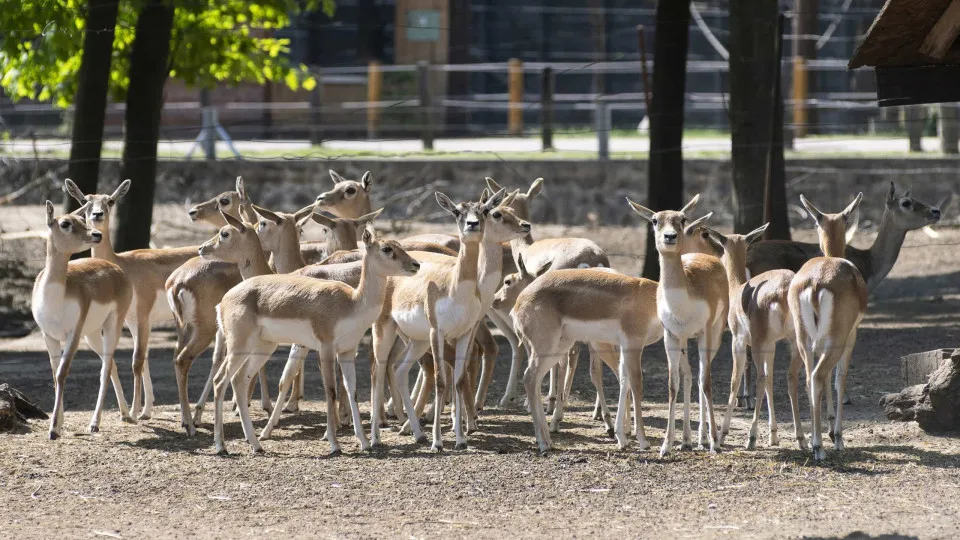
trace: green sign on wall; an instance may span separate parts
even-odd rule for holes
[[[406,36],[408,41],[415,42],[434,42],[439,41],[440,35],[440,11],[433,9],[426,9],[422,10],[411,10],[407,11],[407,15]]]

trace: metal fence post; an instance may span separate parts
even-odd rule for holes
[[[310,139],[312,145],[321,145],[323,141],[322,114],[323,98],[323,81],[322,74],[318,68],[315,74],[316,85],[310,94]]]
[[[554,81],[552,68],[548,66],[543,69],[541,77],[541,125],[542,151],[554,150],[553,143],[554,89]]]
[[[419,98],[421,114],[421,137],[424,150],[433,150],[434,146],[434,138],[432,122],[433,121],[429,69],[429,64],[424,61],[420,61],[417,65],[419,92]]]
[[[609,104],[602,100],[602,96],[599,96],[595,102],[595,108],[594,112],[595,118],[595,128],[597,132],[598,150],[598,160],[609,160],[609,141],[611,118]]]
[[[216,113],[216,109],[212,106],[208,88],[202,88],[200,91],[200,102],[202,109],[201,145],[205,155],[208,160],[216,160],[216,138],[215,127],[217,122]]]

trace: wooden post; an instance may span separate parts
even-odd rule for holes
[[[421,116],[421,137],[424,150],[433,150],[434,146],[434,139],[432,121],[432,112],[429,64],[425,61],[419,61],[417,66],[419,93],[419,97]]]
[[[806,136],[807,132],[807,109],[806,105],[808,86],[808,75],[806,59],[800,56],[794,56],[793,61],[793,114],[794,126],[793,133],[795,138],[802,138]]]
[[[262,135],[264,139],[271,139],[273,136],[273,117],[271,105],[273,101],[273,94],[272,96],[273,84],[271,81],[267,81],[263,87],[263,92],[262,103],[263,107],[261,111],[261,122],[263,126],[263,131]]]
[[[317,67],[315,73],[316,85],[310,95],[310,132],[311,144],[319,146],[323,141],[322,115],[323,99],[323,81],[322,74]]]
[[[523,127],[523,72],[522,61],[518,59],[510,59],[508,65],[508,88],[509,98],[508,121],[508,133],[513,136],[518,136],[522,135]]]
[[[764,187],[763,212],[763,222],[772,223],[773,205],[772,189],[775,176],[774,171],[774,155],[776,150],[777,136],[777,131],[780,126],[777,120],[782,118],[781,77],[782,53],[782,42],[784,19],[784,14],[778,13],[777,26],[774,48],[774,62],[771,91],[770,132],[768,147]],[[765,239],[774,239],[773,227],[768,227],[764,234]]]
[[[648,117],[651,111],[650,83],[647,65],[647,58],[645,44],[644,25],[637,25],[637,30],[638,42],[641,64],[641,68],[643,87],[643,92],[646,110],[644,115]]]
[[[958,132],[958,108],[956,103],[941,103],[939,106],[939,134],[941,151],[945,154],[956,154],[960,153],[960,149],[958,149],[958,138],[960,138],[960,132]]]
[[[925,106],[921,105],[911,105],[904,107],[905,122],[908,136],[910,152],[922,152],[922,137],[925,120]]]
[[[367,135],[368,139],[375,139],[378,134],[378,130],[381,111],[379,103],[382,95],[382,72],[379,60],[371,60],[368,65],[367,88]]]
[[[594,111],[595,119],[595,128],[597,133],[598,147],[598,157],[601,161],[609,159],[609,141],[611,118],[609,104],[599,96],[595,103],[595,107]]]
[[[541,126],[542,148],[543,151],[553,150],[553,129],[554,103],[553,99],[554,89],[554,81],[552,68],[548,66],[543,69],[541,76]]]
[[[200,101],[202,116],[202,126],[201,128],[203,132],[202,149],[205,155],[208,160],[216,160],[216,136],[215,127],[217,120],[216,115],[216,111],[212,105],[209,90],[205,88],[200,88]]]

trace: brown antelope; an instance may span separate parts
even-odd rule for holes
[[[57,217],[52,202],[45,201],[48,231],[45,268],[38,274],[33,288],[31,308],[47,348],[55,385],[55,399],[49,434],[51,440],[60,437],[63,419],[65,381],[81,338],[99,355],[102,361],[98,398],[89,428],[91,432],[98,432],[106,395],[108,379],[112,381],[123,421],[131,420],[114,360],[114,353],[120,337],[125,316],[133,296],[132,284],[118,265],[104,260],[87,258],[69,262],[70,255],[84,251],[104,241],[104,235],[86,224],[83,219],[73,214]]]
[[[853,262],[841,257],[845,254],[845,230],[862,199],[861,192],[848,207],[838,214],[824,214],[801,196],[801,202],[816,223],[821,246],[824,256],[811,259],[800,268],[790,284],[788,299],[800,354],[806,368],[812,419],[811,444],[815,461],[825,459],[821,429],[823,393],[827,393],[827,408],[833,409],[829,397],[829,374],[836,366],[838,370],[836,389],[838,398],[834,426],[829,432],[837,450],[843,450],[842,429],[843,398],[847,373],[859,326],[866,310],[868,287]]]
[[[709,450],[715,453],[717,441],[712,399],[711,363],[718,350],[728,311],[728,285],[725,272],[720,260],[712,256],[698,253],[682,254],[687,231],[709,218],[710,213],[688,225],[687,216],[696,206],[699,199],[698,194],[681,211],[666,211],[654,212],[627,199],[633,210],[652,224],[661,270],[661,278],[657,291],[657,310],[664,329],[664,340],[669,367],[668,413],[666,435],[660,453],[662,457],[673,451],[675,407],[682,372],[684,391],[683,438],[682,450],[691,449],[689,412],[690,406],[691,372],[687,355],[687,340],[697,338],[700,361],[699,378],[699,403],[700,407],[699,444],[702,449],[707,443],[709,426]]]
[[[627,401],[629,391],[634,393],[637,408],[642,400],[642,380],[641,357],[643,348],[661,339],[663,332],[656,310],[657,283],[649,280],[631,277],[603,269],[565,269],[546,272],[520,293],[511,312],[518,335],[529,349],[529,364],[523,378],[534,426],[534,432],[541,452],[550,451],[552,444],[540,395],[541,380],[553,366],[567,356],[575,341],[616,344],[621,349],[618,370],[620,376],[620,394],[615,431],[620,448],[625,448],[628,443],[624,430],[628,408]],[[635,434],[642,450],[650,447],[645,437],[642,415],[638,408],[635,417]],[[553,424],[558,424],[562,415],[563,405],[562,399],[553,412]]]
[[[307,265],[322,262],[330,255],[339,251],[358,250],[358,236],[365,226],[377,216],[370,213],[354,218],[329,217],[315,212],[312,217],[314,221],[322,226],[327,232],[327,240],[323,242],[305,242],[300,245],[301,254]],[[383,209],[374,213],[378,215]]]
[[[252,222],[255,220],[250,200],[246,193],[242,176],[237,176],[235,191],[227,191],[190,208],[187,213],[192,222],[209,224],[218,230],[226,224],[221,212]]]
[[[333,455],[341,452],[336,438],[334,401],[335,389],[333,363],[336,358],[342,367],[356,435],[364,451],[370,446],[363,433],[357,404],[354,398],[356,385],[354,361],[360,339],[381,312],[387,292],[387,279],[391,276],[416,274],[420,266],[395,241],[373,241],[366,249],[361,280],[357,289],[342,283],[288,275],[261,276],[246,280],[225,295],[218,310],[218,320],[226,341],[226,360],[215,382],[215,442],[218,453],[224,454],[222,406],[226,383],[233,383],[245,435],[254,452],[262,452],[249,416],[246,391],[249,382],[279,343],[296,343],[319,352],[327,400],[328,437]],[[286,369],[280,385],[291,385],[294,373]]]
[[[769,224],[765,224],[746,235],[723,235],[711,229],[707,229],[709,235],[724,248],[721,260],[726,271],[729,285],[729,303],[728,326],[732,335],[733,366],[728,404],[718,437],[718,444],[722,444],[729,430],[733,410],[737,400],[736,392],[744,373],[747,361],[747,346],[753,351],[752,359],[757,369],[756,391],[760,399],[755,408],[746,447],[750,450],[755,449],[760,412],[765,394],[768,406],[770,446],[779,446],[778,432],[773,397],[773,372],[776,343],[784,339],[790,344],[791,356],[788,384],[796,438],[802,449],[806,446],[804,435],[800,429],[798,392],[798,377],[801,360],[797,349],[793,324],[790,315],[787,296],[794,272],[784,269],[772,270],[747,278],[746,262],[748,247],[762,237]]]
[[[92,257],[112,262],[120,267],[133,285],[133,299],[125,321],[133,336],[134,343],[133,362],[134,384],[131,414],[138,419],[151,418],[154,396],[148,361],[148,345],[152,324],[173,319],[173,314],[166,299],[165,283],[172,272],[196,255],[197,246],[168,249],[140,249],[119,253],[114,252],[110,235],[110,216],[116,204],[128,191],[131,181],[127,178],[111,195],[97,194],[84,195],[70,179],[65,179],[65,191],[86,206],[85,215],[87,222],[102,233],[102,241],[92,247]]]
[[[892,181],[885,198],[885,205],[876,237],[872,245],[866,250],[847,245],[843,256],[854,264],[867,284],[869,292],[874,292],[893,267],[896,262],[907,232],[939,222],[946,197],[936,205],[932,206],[912,198],[909,189],[898,196],[896,186]],[[796,272],[807,261],[822,254],[819,244],[790,241],[771,240],[757,242],[750,247],[747,256],[748,277],[773,269],[786,269]],[[752,379],[751,367],[748,363],[747,375],[739,402],[748,407],[752,406],[752,390],[745,382]],[[851,240],[850,227],[848,227],[846,236],[847,244]],[[849,404],[849,399],[845,399],[845,404]]]
[[[366,171],[359,181],[346,179],[331,169],[329,174],[335,186],[331,190],[321,193],[317,198],[318,209],[326,211],[338,217],[347,218],[356,218],[363,215],[368,214],[372,211],[372,205],[370,199],[370,193],[373,181],[371,171]]]
[[[373,344],[375,364],[375,381],[372,392],[372,415],[371,438],[375,446],[380,444],[379,424],[384,378],[387,374],[391,349],[399,332],[408,340],[402,362],[391,374],[391,384],[396,380],[412,433],[418,442],[426,440],[413,407],[405,374],[413,362],[423,356],[431,346],[431,331],[439,343],[454,342],[456,357],[452,385],[453,391],[454,427],[457,449],[466,448],[466,438],[463,433],[464,407],[472,404],[464,392],[466,388],[464,377],[468,352],[474,341],[474,334],[483,314],[479,293],[478,263],[481,253],[480,244],[489,215],[504,199],[506,190],[500,190],[484,203],[471,202],[455,204],[444,194],[437,192],[436,197],[439,205],[456,218],[461,248],[455,260],[430,260],[416,277],[391,279],[382,312],[373,327]],[[434,356],[436,383],[432,449],[442,452],[441,419],[446,382],[442,347],[440,356]],[[433,328],[427,316],[426,296],[427,284],[433,282],[442,293],[435,307],[439,322],[439,328]]]

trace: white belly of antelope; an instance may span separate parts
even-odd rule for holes
[[[459,337],[469,331],[479,318],[481,306],[473,287],[467,286],[461,286],[453,297],[444,297],[437,300],[436,311],[440,333],[448,339]],[[414,340],[429,341],[430,327],[422,304],[410,310],[395,310],[392,315],[400,331]]]
[[[562,335],[568,340],[597,342],[617,344],[620,342],[621,330],[620,321],[613,319],[583,320],[566,318],[562,321]]]

